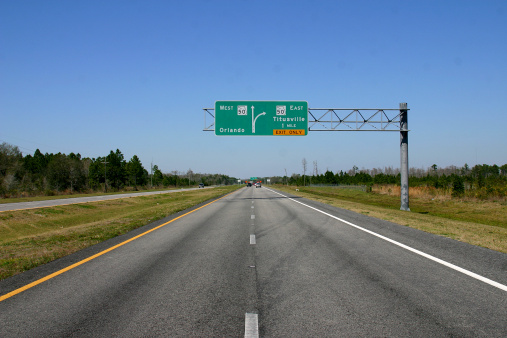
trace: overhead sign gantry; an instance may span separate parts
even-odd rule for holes
[[[285,136],[300,136],[307,135],[308,131],[396,131],[400,133],[401,210],[410,211],[409,204],[409,197],[408,176],[409,172],[408,159],[408,112],[407,103],[400,103],[398,108],[385,109],[381,108],[308,108],[307,101],[216,101],[215,108],[204,108],[204,131],[215,131],[215,135],[248,136],[264,135]],[[207,116],[212,118],[211,124],[207,124]]]

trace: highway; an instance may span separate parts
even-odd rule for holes
[[[471,337],[507,337],[507,255],[293,196],[267,188],[245,187],[211,203],[164,219],[124,235],[0,282],[0,337],[53,337],[57,336],[112,337],[180,336],[295,337],[395,336],[426,337],[456,336]]]
[[[19,210],[40,208],[63,205],[94,202],[108,200],[143,196],[159,194],[164,194],[184,191],[195,190],[200,188],[186,188],[184,189],[180,189],[157,191],[151,191],[127,193],[120,194],[104,195],[84,197],[78,197],[48,200],[27,202],[5,203],[0,204],[0,212]]]

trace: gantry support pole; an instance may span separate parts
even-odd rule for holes
[[[407,103],[399,103],[400,111],[400,159],[401,187],[401,205],[400,210],[406,211],[410,211],[409,204],[409,184],[408,179],[409,175],[408,152],[408,132]]]

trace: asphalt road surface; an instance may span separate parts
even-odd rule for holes
[[[180,214],[0,282],[0,337],[60,337],[64,336],[115,337],[178,336],[317,337],[382,336],[439,337],[443,336],[478,337],[507,337],[507,255],[440,237],[297,197],[291,198],[265,187],[253,188],[242,189],[184,215]]]
[[[101,201],[106,200],[126,198],[150,195],[160,194],[164,194],[189,190],[195,190],[200,188],[187,188],[185,189],[170,190],[158,191],[153,191],[130,193],[121,194],[105,195],[85,197],[80,197],[61,199],[48,200],[27,202],[7,203],[0,204],[0,212],[7,211],[30,209],[48,207],[62,205],[74,204]]]

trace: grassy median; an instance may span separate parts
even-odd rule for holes
[[[0,280],[114,237],[125,233],[159,219],[236,190],[239,186],[225,186],[215,188],[176,192],[165,194],[145,196],[79,204],[24,210],[0,212]]]
[[[395,223],[464,242],[502,252],[507,253],[507,203],[503,201],[485,201],[454,199],[441,200],[443,199],[410,196],[410,212],[400,211],[400,196],[374,193],[368,193],[358,190],[342,189],[334,187],[298,187],[299,191],[296,191],[295,187],[276,186],[277,189],[299,196]]]
[[[65,199],[83,197],[89,197],[109,195],[115,195],[124,194],[145,192],[154,191],[163,191],[178,190],[178,188],[167,188],[165,189],[155,189],[133,190],[127,190],[112,192],[105,193],[101,192],[87,193],[80,193],[68,194],[64,193],[60,194],[56,194],[51,196],[44,196],[18,197],[4,198],[0,198],[0,204],[16,203],[23,202],[29,202],[50,200],[61,199]],[[198,188],[195,185],[194,188]]]

